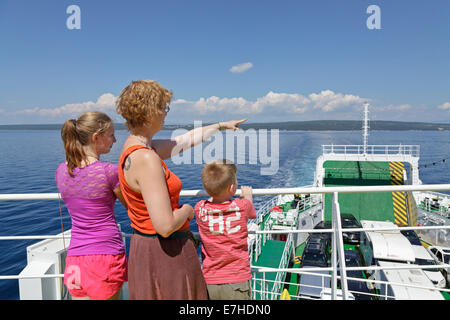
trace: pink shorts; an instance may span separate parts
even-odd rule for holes
[[[76,256],[68,256],[66,259],[66,264],[64,276],[64,283],[67,287],[70,294],[76,297],[89,297],[94,300],[106,300],[113,296],[122,286],[123,282],[128,281],[127,262],[125,253],[121,254],[115,255],[104,254]]]

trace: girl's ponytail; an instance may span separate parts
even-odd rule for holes
[[[73,177],[73,169],[81,166],[82,161],[86,157],[81,143],[79,137],[76,126],[76,119],[68,119],[63,125],[61,131],[61,136],[64,143],[67,165],[69,174]]]
[[[69,174],[73,177],[73,169],[81,167],[83,160],[87,159],[83,146],[88,146],[91,142],[91,138],[94,133],[103,134],[110,128],[112,121],[106,113],[98,112],[85,112],[77,119],[68,119],[63,125],[61,131],[61,135],[64,145],[68,170]]]

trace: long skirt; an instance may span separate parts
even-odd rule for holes
[[[149,237],[133,232],[130,245],[130,250],[128,264],[128,275],[129,297],[132,300],[142,300],[146,299],[159,300],[204,300],[208,299],[207,287],[202,272],[200,262],[193,243],[188,237],[173,237],[165,238],[158,236]]]

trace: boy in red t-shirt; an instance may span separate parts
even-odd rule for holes
[[[247,226],[247,220],[256,218],[256,213],[252,203],[252,187],[246,186],[241,187],[241,198],[231,199],[237,191],[236,167],[231,161],[225,159],[221,160],[215,160],[210,163],[206,164],[202,172],[202,183],[205,190],[211,197],[207,200],[199,201],[194,208],[199,231],[203,244],[202,249],[203,273],[207,286],[210,300],[237,299],[243,300],[251,298],[251,291],[250,282],[251,276],[247,240],[248,235]]]

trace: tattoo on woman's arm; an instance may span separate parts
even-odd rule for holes
[[[126,164],[124,168],[125,170],[129,170],[131,166],[131,160],[129,156],[126,161]]]

